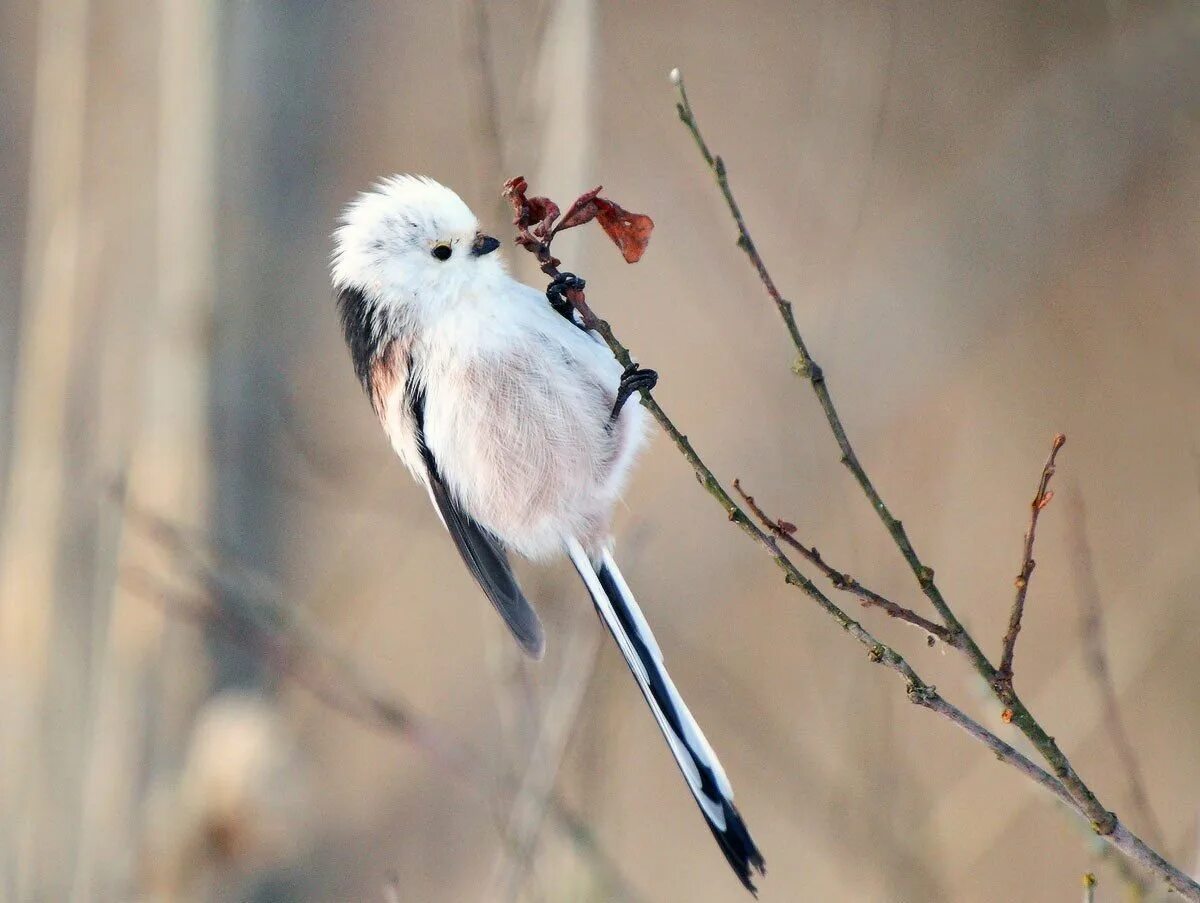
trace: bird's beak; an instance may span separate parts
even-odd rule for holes
[[[500,246],[500,242],[496,238],[480,233],[476,237],[471,247],[471,256],[480,257],[495,251]]]

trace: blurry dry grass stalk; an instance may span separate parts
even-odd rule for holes
[[[31,898],[37,886],[38,832],[45,832],[43,800],[52,783],[40,754],[41,721],[51,660],[57,561],[64,515],[66,408],[75,349],[75,322],[80,302],[78,290],[87,75],[88,0],[65,0],[42,7],[38,22],[27,227],[19,365],[16,371],[12,459],[9,467],[7,500],[0,529],[0,684],[7,708],[0,724],[0,797],[10,815],[0,833],[0,896],[18,901]]]
[[[215,16],[205,0],[169,0],[161,5],[157,31],[157,166],[155,186],[155,290],[138,315],[144,322],[143,347],[137,357],[137,417],[129,433],[124,489],[157,510],[171,512],[190,526],[207,521],[210,459],[208,437],[208,336],[213,299],[213,149],[209,141],[215,116]],[[137,836],[141,814],[138,803],[145,773],[155,770],[155,725],[144,700],[159,693],[163,710],[179,707],[180,699],[170,697],[172,669],[185,667],[177,650],[172,650],[161,613],[146,606],[118,580],[113,580],[94,681],[92,724],[84,755],[79,847],[72,887],[73,900],[91,900],[111,879],[111,863],[128,837]],[[160,568],[170,563],[124,516],[117,526],[114,571],[134,560]]]
[[[577,721],[586,691],[595,667],[600,644],[600,635],[593,627],[589,613],[585,611],[577,614],[563,657],[563,663],[552,694],[543,714],[540,731],[532,750],[504,832],[509,841],[503,854],[497,860],[486,889],[486,899],[515,901],[519,895],[532,862],[538,838],[573,729]]]
[[[678,90],[677,112],[715,178],[738,230],[738,246],[745,252],[782,319],[798,356],[792,370],[810,384],[841,452],[842,463],[846,465],[912,571],[915,580],[943,622],[936,626],[912,611],[868,590],[822,562],[818,553],[792,539],[793,525],[770,517],[734,481],[746,507],[738,504],[649,392],[642,390],[642,402],[693,468],[700,483],[733,521],[777,563],[789,585],[797,586],[864,647],[871,662],[885,665],[904,679],[909,701],[942,715],[989,748],[998,759],[1019,770],[1086,820],[1100,839],[1190,901],[1200,901],[1200,886],[1127,828],[1080,777],[1054,739],[1025,706],[1013,686],[1012,662],[1033,563],[1033,547],[1038,516],[1053,496],[1048,487],[1065,436],[1056,436],[1031,504],[1031,518],[1016,584],[1017,592],[1004,642],[1000,668],[993,664],[955,614],[936,583],[933,569],[922,561],[898,519],[891,513],[859,460],[835,406],[822,371],[805,344],[788,301],[780,293],[757,250],[729,184],[724,160],[711,152],[697,124],[680,75],[676,70],[671,77]],[[902,655],[873,636],[800,571],[780,545],[789,545],[818,567],[836,589],[853,594],[866,606],[875,606],[926,631],[960,652],[1004,707],[1004,722],[1016,725],[1050,768],[1043,768],[953,705],[920,677]],[[599,333],[622,366],[632,364],[631,352],[617,338],[608,323],[594,315],[581,292],[567,293],[585,321]],[[541,246],[526,243],[549,276],[555,274],[557,263],[550,253],[549,237]]]
[[[273,581],[225,549],[126,498],[124,518],[128,529],[156,548],[158,560],[173,563],[169,577],[132,563],[124,564],[119,579],[124,592],[163,607],[170,616],[196,624],[232,643],[245,647],[276,674],[306,689],[325,705],[361,723],[394,734],[423,752],[431,763],[486,799],[497,785],[513,798],[510,817],[499,826],[505,857],[499,867],[509,887],[519,891],[528,870],[543,818],[548,815],[607,892],[607,899],[637,903],[640,897],[585,823],[554,790],[554,779],[593,667],[599,640],[594,630],[575,630],[543,722],[542,732],[520,787],[507,773],[495,774],[491,756],[483,758],[416,714],[409,703],[388,696],[314,624],[303,616],[307,606],[285,603]]]
[[[1075,490],[1069,500],[1070,534],[1077,572],[1077,588],[1080,596],[1081,632],[1088,667],[1100,695],[1104,711],[1103,722],[1119,757],[1132,801],[1141,821],[1148,826],[1147,833],[1150,841],[1160,846],[1165,843],[1165,834],[1151,807],[1140,767],[1120,710],[1117,691],[1113,682],[1104,635],[1103,609],[1090,546],[1087,538],[1085,508],[1081,494]]]

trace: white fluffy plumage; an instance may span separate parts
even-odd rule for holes
[[[333,277],[337,288],[357,287],[372,301],[375,328],[395,341],[388,365],[392,374],[375,404],[395,450],[418,479],[426,482],[426,467],[417,448],[404,394],[410,377],[425,391],[425,442],[461,508],[514,551],[537,560],[561,552],[566,537],[578,537],[591,552],[598,552],[607,538],[610,516],[646,434],[642,407],[627,403],[614,424],[608,422],[622,370],[603,343],[551,309],[544,294],[511,278],[498,252],[471,254],[480,229],[477,219],[454,191],[423,177],[395,176],[349,204],[337,233]],[[451,247],[450,258],[441,261],[431,253],[439,245]]]
[[[668,674],[660,649],[610,552],[610,518],[645,436],[644,408],[633,399],[618,406],[618,389],[634,387],[598,336],[554,310],[543,293],[510,278],[501,261],[496,240],[481,233],[477,219],[454,192],[426,178],[397,175],[350,203],[335,236],[333,279],[354,367],[397,454],[426,488],[465,563],[527,653],[539,658],[545,646],[540,621],[511,574],[506,550],[537,559],[566,551],[628,664],[713,835],[741,882],[752,891],[752,871],[763,872],[764,862],[735,806],[724,770]]]

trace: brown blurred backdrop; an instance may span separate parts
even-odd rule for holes
[[[633,684],[566,568],[520,571],[551,633],[547,661],[527,667],[461,565],[423,495],[392,456],[355,382],[337,329],[327,275],[330,236],[340,205],[384,173],[424,172],[456,188],[498,235],[508,229],[497,188],[516,173],[563,202],[592,184],[658,222],[646,259],[628,268],[596,230],[559,249],[636,355],[663,375],[656,395],[723,479],[736,476],[836,564],[923,610],[902,562],[844,470],[810,391],[791,374],[787,337],[739,251],[718,193],[674,111],[668,69],[681,66],[710,143],[724,155],[763,255],[791,300],[867,467],[969,626],[998,653],[1030,497],[1052,433],[1066,432],[1055,503],[1045,513],[1018,665],[1018,688],[1107,803],[1143,833],[1080,648],[1081,537],[1090,543],[1115,683],[1170,858],[1195,869],[1200,808],[1200,165],[1200,13],[1193,2],[600,3],[589,0],[439,3],[8,0],[0,6],[0,896],[2,900],[594,901],[619,898],[604,857],[617,863],[628,897],[649,901],[745,900],[703,825]],[[723,760],[770,868],[762,900],[985,901],[1077,899],[1081,872],[1098,870],[1101,900],[1124,899],[1119,873],[1098,859],[1084,826],[961,734],[917,708],[718,514],[673,449],[659,440],[645,457],[622,517],[621,550],[678,682]],[[870,612],[863,617],[948,695],[1014,744],[997,708],[959,660]],[[344,696],[347,684],[404,703],[439,731],[435,742],[380,727]],[[515,786],[536,804],[550,788],[593,834],[592,848],[536,805],[512,817]],[[451,764],[460,746],[478,755],[465,778]]]

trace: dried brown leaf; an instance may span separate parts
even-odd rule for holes
[[[559,207],[548,198],[537,196],[531,198],[527,196],[528,182],[522,177],[514,177],[505,183],[503,194],[513,207],[514,215],[513,223],[518,229],[517,241],[531,251],[535,251],[539,245],[547,242],[552,232],[554,222],[559,215]]]
[[[518,176],[510,179],[505,183],[502,194],[512,205],[514,213],[514,225],[527,229],[530,224],[528,203],[526,197],[528,186],[527,180],[523,177]]]
[[[579,226],[589,222],[597,216],[598,208],[595,202],[602,186],[597,186],[596,188],[583,194],[574,201],[557,225],[554,230],[556,234],[561,231]]]
[[[551,234],[555,220],[560,216],[560,209],[553,201],[546,197],[536,196],[526,200],[528,208],[530,220],[532,224],[531,231],[544,239]]]
[[[539,196],[528,197],[528,181],[521,176],[506,181],[503,193],[513,207],[515,224],[518,228],[518,242],[532,251],[548,246],[557,232],[582,225],[595,219],[621,251],[626,261],[632,263],[637,262],[645,252],[654,224],[650,217],[627,211],[611,200],[599,197],[600,186],[579,196],[562,217],[560,209],[551,199]]]
[[[643,214],[632,213],[625,210],[615,203],[604,198],[596,197],[593,202],[597,208],[596,218],[606,233],[622,252],[627,263],[635,263],[640,260],[647,247],[654,224],[651,218]]]

